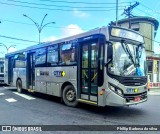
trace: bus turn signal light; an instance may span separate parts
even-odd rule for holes
[[[99,95],[103,95],[103,92],[101,91],[100,90]]]

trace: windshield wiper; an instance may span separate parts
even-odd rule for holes
[[[134,62],[132,54],[129,48],[127,42],[126,44],[124,40],[122,41],[121,42],[122,46],[125,52],[128,56],[132,63],[135,65],[135,62]],[[125,47],[124,45],[125,43]]]
[[[138,67],[140,64],[140,60],[142,53],[142,48],[144,47],[143,44],[139,44],[136,48],[136,55],[135,60],[139,61],[138,62]]]

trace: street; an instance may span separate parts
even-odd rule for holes
[[[22,94],[17,93],[15,89],[8,87],[0,87],[0,125],[159,125],[160,123],[159,116],[160,118],[160,104],[159,102],[160,98],[160,94],[156,95],[152,93],[149,93],[149,97],[147,102],[141,104],[128,107],[108,107],[102,108],[88,105],[84,104],[79,104],[78,108],[72,108],[65,105],[61,103],[61,99],[54,97],[42,94],[34,94],[26,92]]]

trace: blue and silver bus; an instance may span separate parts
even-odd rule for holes
[[[5,83],[6,83],[12,86],[16,86],[18,92],[22,92],[23,90],[27,90],[31,92],[38,92],[55,96],[61,97],[63,101],[66,105],[74,107],[80,102],[104,107],[105,106],[126,106],[141,103],[147,101],[147,86],[146,63],[145,46],[143,36],[137,32],[130,29],[112,26],[98,28],[78,35],[77,35],[51,42],[47,42],[32,46],[25,49],[10,53],[5,55]]]

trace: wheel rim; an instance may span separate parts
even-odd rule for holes
[[[71,102],[75,100],[75,91],[72,89],[71,89],[67,91],[66,96],[67,100]]]

